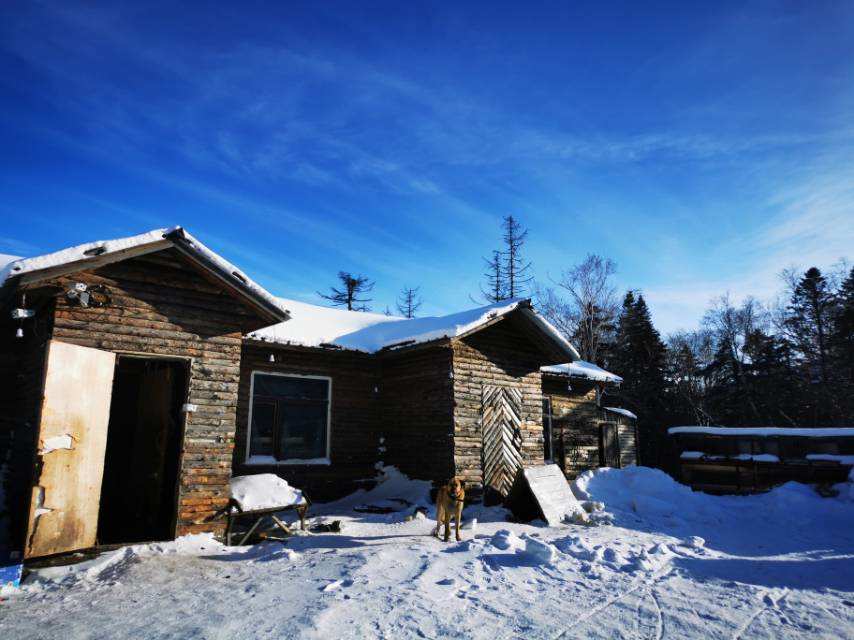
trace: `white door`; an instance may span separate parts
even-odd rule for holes
[[[115,361],[115,353],[50,340],[48,347],[38,440],[38,461],[40,472],[32,493],[25,552],[25,558],[38,557],[95,546]]]

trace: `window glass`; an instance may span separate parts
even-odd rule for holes
[[[276,453],[279,459],[305,459],[322,458],[326,457],[327,411],[326,404],[301,404],[285,403],[284,410],[280,413],[279,424],[279,445]]]
[[[255,374],[253,380],[252,417],[250,428],[250,456],[271,456],[278,460],[303,460],[327,458],[328,436],[329,380],[273,375]]]
[[[274,375],[255,375],[254,396],[269,396],[284,399],[307,400],[328,400],[328,380],[298,378]]]
[[[252,414],[252,422],[250,432],[250,455],[255,456],[263,455],[268,456],[273,456],[275,413],[275,403],[253,401]]]

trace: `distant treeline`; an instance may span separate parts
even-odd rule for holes
[[[659,466],[666,448],[666,427],[681,424],[741,426],[841,426],[854,424],[854,268],[841,267],[827,276],[814,267],[802,272],[783,272],[784,290],[776,304],[764,304],[750,296],[738,305],[725,295],[710,304],[697,331],[675,333],[662,339],[652,322],[643,294],[629,291],[615,309],[613,288],[608,283],[614,264],[593,255],[566,273],[556,289],[539,289],[540,307],[559,325],[582,351],[582,356],[625,378],[622,387],[609,393],[608,403],[625,407],[638,414],[644,464]],[[561,298],[560,290],[570,292],[569,298]]]

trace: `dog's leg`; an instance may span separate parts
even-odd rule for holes
[[[448,542],[450,538],[450,529],[451,511],[447,509],[444,515],[444,541]]]
[[[456,540],[461,542],[460,529],[462,512],[463,508],[463,503],[459,501],[456,505],[455,515],[456,519],[455,526]]]
[[[441,538],[440,530],[443,519],[443,510],[441,504],[437,499],[436,516],[436,527],[433,535],[439,538]]]

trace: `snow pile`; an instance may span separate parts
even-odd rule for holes
[[[145,558],[169,555],[194,557],[239,554],[251,555],[252,547],[230,548],[217,541],[210,533],[187,535],[168,542],[134,545],[103,553],[92,559],[72,564],[46,567],[33,570],[20,590],[27,592],[38,592],[81,584],[93,586],[118,583],[125,572],[133,565]]]
[[[578,378],[594,381],[608,382],[618,384],[623,381],[621,377],[607,371],[592,363],[580,359],[575,361],[562,364],[545,366],[541,367],[540,371],[547,374]]]
[[[618,516],[617,522],[640,518],[660,526],[702,528],[737,514],[742,518],[760,523],[792,518],[797,512],[799,521],[824,520],[824,526],[854,519],[854,511],[847,502],[854,497],[854,483],[850,480],[835,486],[839,499],[822,497],[813,487],[795,482],[789,482],[762,494],[744,496],[714,496],[692,490],[688,487],[677,482],[660,470],[637,466],[622,469],[602,468],[584,472],[573,482],[572,489],[580,500],[594,500],[603,502],[607,511]]]
[[[494,534],[491,539],[489,544],[494,547],[501,550],[510,550],[514,551],[522,549],[524,546],[524,541],[514,533],[507,529],[501,529]]]
[[[417,506],[434,514],[435,508],[430,499],[431,482],[422,480],[412,480],[393,466],[386,466],[378,463],[376,467],[378,474],[376,486],[368,490],[361,489],[341,499],[323,506],[322,510],[332,512],[346,512],[365,505],[397,505],[408,504],[413,514]],[[390,518],[379,518],[387,523]]]
[[[525,545],[522,553],[534,562],[538,564],[545,564],[549,565],[554,564],[558,557],[558,551],[554,546],[548,543],[528,536],[525,540]]]
[[[586,471],[578,476],[572,484],[573,491],[580,500],[604,502],[606,509],[614,511],[627,511],[656,516],[667,516],[683,510],[692,504],[699,508],[703,495],[694,492],[688,487],[675,482],[672,478],[662,471],[646,467],[633,466],[622,469],[602,468]]]
[[[554,545],[527,534],[520,536],[509,529],[500,529],[491,536],[485,547],[474,544],[468,545],[481,550],[480,555],[481,559],[488,563],[495,564],[496,559],[502,556],[508,556],[516,558],[519,563],[530,565],[552,565],[558,560],[560,553]],[[504,566],[514,566],[513,562]]]
[[[233,477],[231,481],[231,496],[240,506],[244,511],[248,511],[292,506],[305,503],[305,499],[301,491],[291,487],[285,480],[272,473]]]

